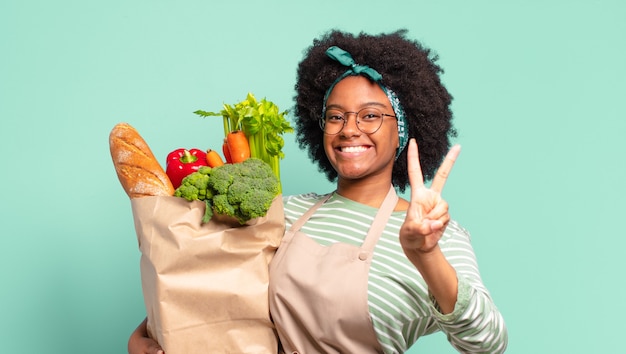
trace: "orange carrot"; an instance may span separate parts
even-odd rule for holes
[[[248,141],[243,131],[239,130],[235,130],[228,133],[227,138],[228,149],[233,163],[243,162],[245,160],[250,157],[250,149]]]
[[[232,163],[232,159],[228,148],[227,140],[225,137],[222,146],[222,151],[224,155],[227,164],[228,163]]]
[[[219,166],[224,165],[224,163],[220,156],[215,150],[209,149],[208,149],[206,153],[206,159],[209,166],[210,167],[215,167]]]

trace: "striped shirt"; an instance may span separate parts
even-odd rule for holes
[[[392,214],[374,250],[368,281],[368,304],[375,331],[385,353],[403,353],[422,336],[441,330],[445,332],[451,345],[461,352],[484,353],[503,353],[507,344],[507,331],[503,320],[482,282],[468,232],[454,221],[450,221],[439,243],[442,251],[457,273],[459,283],[457,301],[454,311],[444,315],[439,312],[435,301],[429,294],[427,286],[420,274],[405,256],[398,240],[399,230],[405,218],[405,211]],[[334,193],[302,227],[301,231],[322,245],[328,245],[339,242],[360,246],[364,239],[378,209],[352,201]],[[286,227],[288,228],[323,196],[313,193],[284,197]]]

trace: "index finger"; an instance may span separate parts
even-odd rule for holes
[[[447,154],[444,160],[437,171],[435,175],[431,184],[431,189],[439,193],[441,193],[454,164],[460,152],[460,145],[457,144],[452,147]]]
[[[419,159],[419,156],[417,144],[414,138],[410,138],[409,142],[407,154],[407,162],[409,182],[412,190],[424,186],[423,176]]]

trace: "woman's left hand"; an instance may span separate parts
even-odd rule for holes
[[[400,242],[405,252],[418,253],[428,253],[437,247],[439,240],[442,236],[446,226],[450,219],[447,202],[441,196],[444,185],[460,152],[460,146],[456,145],[451,148],[438,170],[429,189],[425,186],[421,169],[417,144],[413,138],[409,142],[407,155],[409,182],[411,186],[411,195],[409,207],[406,214],[406,218],[400,230]]]

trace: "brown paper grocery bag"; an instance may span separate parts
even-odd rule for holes
[[[179,197],[148,197],[132,199],[131,204],[141,255],[140,270],[150,336],[158,341],[167,354],[226,353],[278,353],[278,341],[275,330],[270,318],[268,301],[269,263],[279,245],[284,232],[284,220],[282,199],[279,195],[265,217],[252,220],[243,226],[229,219],[223,220],[215,216],[209,223],[201,224],[205,204],[199,201],[189,202]]]

